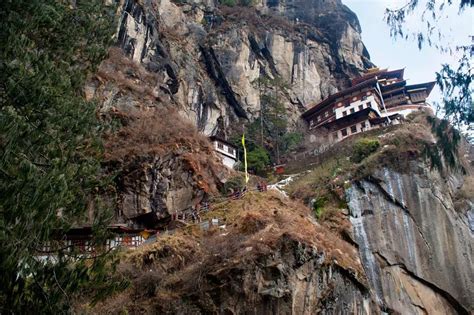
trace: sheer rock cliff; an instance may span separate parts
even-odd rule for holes
[[[470,314],[474,309],[472,298],[474,291],[473,231],[470,227],[469,217],[474,211],[472,196],[459,202],[458,192],[463,185],[466,177],[454,172],[443,174],[418,161],[411,161],[409,169],[402,173],[386,168],[379,169],[368,178],[356,182],[347,192],[350,217],[354,230],[354,235],[364,267],[373,291],[378,300],[389,309],[404,314]]]
[[[111,60],[86,87],[86,94],[101,100],[103,112],[112,109],[128,112],[144,107],[171,106],[176,108],[205,134],[230,134],[240,120],[255,119],[259,114],[262,97],[271,96],[279,99],[285,108],[290,130],[296,128],[299,116],[309,103],[318,101],[348,84],[351,77],[360,73],[371,65],[368,54],[361,40],[357,17],[340,0],[268,1],[258,2],[248,7],[228,7],[217,5],[214,1],[124,0],[119,3],[119,23],[117,31],[117,46],[123,50],[123,54],[141,68],[141,75],[134,70],[117,67]]]

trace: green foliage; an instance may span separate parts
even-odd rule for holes
[[[443,95],[443,102],[444,106],[443,110],[445,114],[451,121],[457,127],[465,126],[473,130],[474,126],[474,103],[473,99],[474,91],[472,84],[474,81],[474,72],[470,62],[471,58],[469,55],[471,47],[464,47],[464,54],[460,60],[459,58],[458,68],[454,69],[450,66],[446,64],[443,65],[441,70],[437,74],[437,82]]]
[[[234,191],[241,190],[245,185],[245,180],[243,176],[241,175],[237,176],[235,176],[231,178],[224,184],[222,193],[226,194],[230,192],[230,191]]]
[[[240,5],[250,7],[248,6],[253,6],[255,5],[255,1],[253,0],[240,0]]]
[[[106,48],[112,39],[114,20],[113,8],[105,8],[99,0],[81,1],[73,8],[69,1],[49,0],[16,0],[0,2],[0,149],[0,263],[2,276],[0,280],[0,313],[63,313],[69,311],[72,295],[89,286],[99,288],[96,292],[109,287],[105,270],[111,266],[107,255],[88,261],[62,249],[55,250],[55,261],[45,262],[37,258],[40,247],[58,237],[73,224],[82,221],[88,207],[95,204],[92,197],[103,185],[103,180],[99,176],[101,148],[99,138],[100,127],[95,117],[95,106],[81,98],[81,91],[87,76],[106,54]],[[96,218],[96,230],[103,228],[103,215]]]
[[[271,135],[283,135],[286,131],[287,126],[286,113],[285,107],[283,105],[275,96],[267,95],[262,95],[261,98],[262,105],[264,109],[264,120],[267,125],[268,131]]]
[[[227,6],[232,7],[236,5],[237,4],[236,0],[221,0],[221,4]]]
[[[431,162],[432,167],[442,171],[443,168],[443,158],[449,167],[454,168],[458,167],[457,154],[458,145],[461,139],[461,137],[458,131],[450,126],[448,120],[439,120],[429,116],[426,118],[432,127],[432,132],[437,136],[437,142],[435,146],[427,144],[425,145],[424,154]]]
[[[247,156],[248,168],[252,170],[257,174],[263,174],[263,173],[265,169],[269,164],[270,163],[270,159],[267,151],[263,148],[259,146],[255,146],[253,149],[248,152]]]
[[[299,132],[288,132],[283,135],[282,140],[282,151],[285,153],[289,152],[297,148],[299,144],[303,141],[303,134]]]
[[[327,204],[328,200],[327,198],[323,196],[324,197],[319,197],[314,201],[313,206],[313,210],[317,218],[320,219],[324,212],[324,206]]]
[[[351,158],[353,162],[358,163],[359,163],[366,158],[376,151],[379,148],[380,144],[378,140],[374,139],[362,138],[355,143],[354,148],[353,154]]]

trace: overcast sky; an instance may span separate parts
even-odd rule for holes
[[[415,41],[393,40],[390,36],[389,29],[383,18],[386,7],[395,8],[404,5],[408,0],[342,0],[349,8],[357,14],[362,28],[362,39],[371,56],[371,60],[379,67],[392,69],[405,68],[405,77],[410,84],[426,82],[435,80],[435,72],[439,70],[444,63],[454,64],[458,57],[440,53],[434,48],[426,47],[419,51]],[[444,10],[444,17],[438,21],[446,37],[443,41],[453,47],[470,43],[469,35],[474,35],[473,9],[469,9],[458,15],[458,7],[453,5],[452,7]],[[417,15],[409,19],[407,26],[415,29],[420,26],[421,10]],[[441,96],[436,86],[430,98],[430,102],[439,101]]]

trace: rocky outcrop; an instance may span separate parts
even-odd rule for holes
[[[104,167],[105,171],[114,177],[114,194],[113,198],[116,211],[115,223],[125,223],[131,226],[153,228],[166,225],[169,221],[171,216],[185,212],[190,215],[193,209],[206,198],[216,193],[226,179],[231,175],[232,171],[224,166],[215,153],[209,139],[199,134],[194,126],[185,120],[174,111],[170,110],[166,111],[152,111],[136,116],[131,115],[124,118],[124,125],[117,131],[107,135],[105,141],[105,160]]]
[[[218,217],[221,225],[202,229],[197,226],[175,231],[172,235],[161,235],[155,242],[129,253],[122,261],[119,269],[131,282],[130,288],[118,297],[111,297],[94,309],[94,313],[108,313],[135,312],[139,309],[142,314],[340,314],[378,314],[378,307],[370,291],[355,248],[327,229],[318,224],[311,216],[309,209],[291,201],[278,193],[265,192],[261,193],[249,193],[244,199],[225,202],[203,219]]]
[[[386,168],[375,171],[371,177],[355,182],[346,193],[351,214],[350,219],[354,229],[354,238],[359,247],[360,256],[373,291],[382,308],[404,314],[468,314],[473,312],[474,306],[472,299],[474,295],[474,251],[473,233],[469,226],[469,215],[474,209],[460,209],[456,207],[455,197],[465,178],[462,174],[450,173],[441,175],[437,170],[432,170],[424,163],[412,161],[409,169],[402,173]]]
[[[119,190],[117,202],[117,223],[121,222],[153,228],[164,222],[173,214],[188,211],[197,204],[212,191],[200,178],[193,166],[191,160],[184,158],[178,153],[172,153],[161,156],[155,155],[134,159],[132,163],[123,165],[116,181]]]
[[[350,77],[358,74],[370,65],[369,57],[360,38],[360,28],[356,16],[338,0],[305,0],[281,2],[271,0],[256,3],[253,7],[228,7],[216,6],[214,1],[197,1],[191,0],[175,2],[168,0],[120,1],[117,43],[127,57],[143,68],[153,79],[139,82],[151,92],[151,98],[144,100],[140,92],[118,88],[117,76],[134,81],[136,74],[119,67],[113,70],[121,75],[102,76],[100,72],[86,87],[87,94],[102,101],[104,111],[114,108],[124,111],[133,111],[135,107],[171,105],[175,107],[205,134],[232,133],[232,128],[238,120],[252,120],[259,116],[262,97],[270,95],[280,100],[286,110],[290,129],[296,128],[299,116],[307,104],[318,101],[348,84]]]
[[[378,308],[366,287],[360,283],[336,263],[325,264],[325,254],[312,247],[288,238],[282,238],[272,254],[259,256],[252,262],[241,262],[220,268],[207,276],[207,281],[199,294],[212,296],[212,299],[207,301],[207,313],[222,314],[356,314],[376,314]]]

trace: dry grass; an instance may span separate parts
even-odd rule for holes
[[[192,175],[198,187],[208,193],[217,191],[217,179],[228,171],[217,158],[210,142],[207,137],[201,135],[191,123],[186,121],[173,109],[156,109],[145,112],[135,115],[122,115],[123,127],[117,131],[108,133],[104,136],[105,152],[105,159],[108,164],[115,165],[117,161],[121,164],[133,164],[150,157],[174,154],[184,166]]]
[[[122,50],[117,47],[109,48],[108,58],[101,63],[96,75],[96,79],[101,83],[108,82],[112,83],[117,86],[122,90],[133,93],[135,95],[143,99],[148,99],[155,100],[158,96],[158,92],[154,89],[159,85],[158,78],[155,74],[149,72],[141,65],[124,55]]]
[[[155,154],[161,154],[178,150],[185,152],[201,152],[204,154],[210,154],[213,150],[209,140],[204,136],[198,133],[194,125],[183,119],[174,109],[156,109],[134,115],[128,115],[123,120],[124,126],[116,132],[111,132],[105,136],[106,160],[119,159],[140,155]]]
[[[361,179],[372,174],[383,167],[387,167],[403,173],[411,170],[410,162],[418,158],[424,158],[424,150],[427,145],[435,145],[435,140],[426,118],[426,114],[421,113],[416,115],[412,115],[406,124],[375,130],[349,138],[335,145],[326,152],[317,157],[316,166],[310,171],[294,180],[286,189],[290,196],[295,199],[302,200],[305,204],[309,204],[311,200],[319,201],[317,212],[318,222],[341,234],[347,233],[347,219],[343,220],[343,216],[340,215],[342,209],[346,209],[345,198],[345,186],[350,185],[351,181]],[[354,149],[360,141],[366,139],[375,139],[380,143],[380,147],[374,152],[357,163],[353,162]],[[293,169],[297,169],[298,165],[292,165]]]
[[[276,14],[264,15],[258,13],[256,9],[252,7],[238,6],[233,7],[223,6],[219,8],[225,20],[216,31],[219,32],[224,32],[235,28],[236,23],[241,24],[244,20],[246,25],[253,34],[264,35],[266,30],[275,29],[286,30],[284,31],[293,32],[295,31],[295,25],[290,22],[287,18]]]

